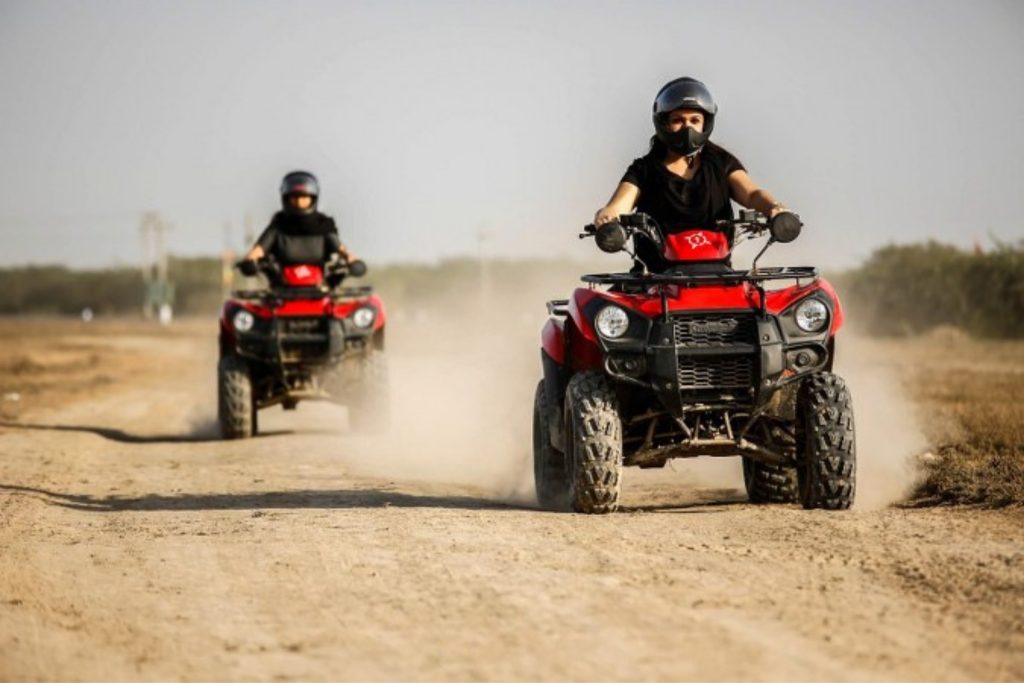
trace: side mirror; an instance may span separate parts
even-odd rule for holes
[[[367,267],[364,261],[360,260],[356,260],[348,263],[348,270],[350,275],[354,277],[361,277],[365,275],[367,271]]]
[[[769,228],[772,239],[776,242],[783,243],[787,243],[793,241],[800,235],[802,227],[802,223],[797,215],[788,211],[783,211],[775,216],[769,223]]]
[[[604,224],[598,228],[595,234],[595,240],[599,249],[607,253],[615,253],[623,250],[627,240],[626,232],[622,225],[616,222]]]

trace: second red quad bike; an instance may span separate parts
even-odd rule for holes
[[[304,400],[331,400],[347,406],[350,424],[355,430],[374,431],[385,426],[388,420],[388,387],[386,360],[384,354],[385,308],[370,287],[341,287],[344,277],[364,275],[366,267],[360,260],[347,265],[339,260],[326,265],[302,264],[281,267],[271,259],[262,259],[257,265],[270,284],[269,288],[235,292],[224,305],[220,323],[220,359],[218,369],[218,409],[220,426],[223,438],[246,438],[258,433],[258,410],[280,403],[288,411]]]
[[[648,261],[660,254],[659,264],[642,263],[630,273],[584,275],[588,287],[576,289],[570,299],[548,302],[550,317],[542,332],[543,377],[536,390],[534,416],[534,470],[538,501],[544,508],[608,514],[619,506],[621,471],[624,466],[661,467],[671,458],[701,456],[741,456],[746,489],[752,503],[798,502],[805,508],[848,509],[855,496],[855,432],[850,394],[843,380],[831,371],[844,312],[833,288],[811,267],[757,268],[757,260],[772,243],[793,241],[802,227],[796,215],[784,211],[770,221],[755,211],[741,211],[739,220],[719,223],[719,231],[691,230],[667,236],[644,214],[631,214],[587,232],[605,252],[627,251]],[[766,234],[770,237],[749,271],[734,271],[728,263],[733,242]]]

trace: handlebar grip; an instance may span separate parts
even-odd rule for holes
[[[258,272],[258,266],[257,262],[251,259],[243,259],[235,263],[234,267],[238,269],[239,272],[248,277],[254,277]]]

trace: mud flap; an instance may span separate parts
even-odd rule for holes
[[[785,357],[783,341],[777,324],[773,318],[758,319],[757,325],[758,335],[757,342],[760,348],[757,393],[757,400],[759,404],[768,400],[772,393],[776,390],[778,382],[785,368]]]
[[[545,397],[549,410],[548,421],[551,445],[560,452],[565,452],[565,432],[562,407],[567,384],[566,370],[556,362],[545,350],[541,350]]]

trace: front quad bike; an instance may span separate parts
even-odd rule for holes
[[[352,428],[362,431],[384,428],[388,420],[388,387],[386,358],[384,354],[385,311],[383,303],[370,287],[341,287],[346,275],[360,276],[367,270],[361,260],[348,264],[335,261],[325,266],[301,264],[282,267],[266,258],[255,265],[266,276],[270,287],[254,290],[236,291],[224,305],[220,321],[220,359],[218,369],[218,415],[223,438],[248,438],[258,432],[257,410],[278,404],[291,411],[303,400],[330,400],[347,406]]]
[[[796,215],[784,212],[771,221],[755,211],[741,211],[739,220],[720,222],[718,231],[691,230],[667,236],[644,214],[629,214],[599,228],[588,226],[582,237],[593,237],[605,252],[628,251],[640,266],[629,273],[585,275],[586,288],[576,289],[569,300],[548,301],[549,319],[542,331],[543,377],[536,392],[534,416],[534,470],[538,502],[545,508],[604,514],[618,508],[622,466],[663,467],[670,457],[741,456],[746,489],[752,503],[799,502],[806,508],[847,509],[853,501],[855,486],[855,437],[850,393],[840,377],[832,373],[836,335],[843,322],[843,312],[834,288],[811,267],[757,268],[757,260],[772,243],[793,241],[802,227]],[[749,271],[736,271],[728,263],[732,243],[767,234],[771,235]],[[647,254],[662,255],[654,273],[638,259],[637,246],[642,240]]]

